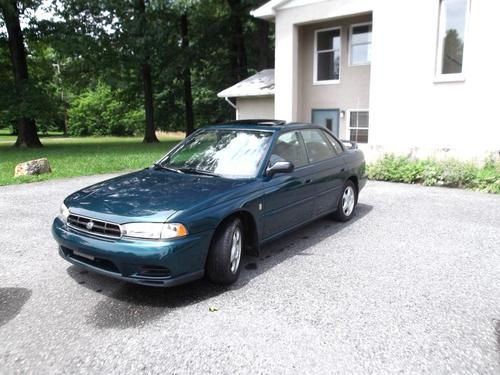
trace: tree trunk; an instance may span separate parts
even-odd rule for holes
[[[191,134],[194,130],[194,120],[193,107],[192,88],[191,79],[190,60],[188,57],[185,61],[183,69],[184,98],[185,109],[186,135]],[[189,28],[188,17],[186,13],[181,14],[181,30],[182,48],[183,56],[189,56]]]
[[[148,46],[145,46],[144,59],[141,65],[141,76],[143,84],[145,116],[146,118],[144,140],[143,138],[143,143],[158,143],[159,141],[155,134],[154,112],[153,89],[151,74],[151,66],[149,62],[149,54],[147,51]],[[137,0],[137,9],[139,14],[140,32],[143,40],[145,35],[146,19],[146,9],[145,0]]]
[[[19,19],[19,12],[16,0],[0,0],[0,7],[8,34],[8,42],[15,84],[15,92],[18,104],[22,104],[25,100],[24,95],[29,78],[26,57],[26,52],[24,46],[24,40]],[[17,130],[18,136],[15,145],[17,147],[42,147],[37,131],[35,120],[21,115],[17,120]]]
[[[243,6],[241,0],[227,0],[230,7],[230,55],[231,73],[233,84],[248,77],[248,72],[243,24],[243,20],[246,14]]]
[[[274,66],[273,52],[270,46],[270,41],[269,37],[270,31],[270,25],[268,21],[260,20],[256,20],[257,26],[257,43],[258,47],[257,51],[258,55],[258,70],[273,68]]]
[[[146,118],[145,129],[144,143],[155,143],[159,142],[158,138],[156,137],[154,119],[154,111],[153,94],[151,74],[151,66],[147,61],[142,64],[141,68],[141,72],[143,84],[144,94],[144,105]]]

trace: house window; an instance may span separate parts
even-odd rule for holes
[[[469,0],[440,0],[439,25],[437,67],[437,71],[438,75],[459,75],[463,73],[464,50],[465,39],[466,19],[468,14],[469,4]]]
[[[315,75],[314,79],[315,83],[329,83],[337,81],[340,79],[340,67],[341,45],[341,32],[340,28],[333,28],[335,29],[319,30],[315,32]]]
[[[372,23],[364,23],[366,24],[351,25],[350,52],[350,65],[360,65],[369,64],[371,61],[371,53],[372,31]]]
[[[349,130],[350,132],[350,140],[359,143],[368,143],[369,111],[351,111],[350,114]]]

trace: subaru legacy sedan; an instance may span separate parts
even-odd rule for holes
[[[354,144],[346,145],[323,127],[307,124],[253,120],[203,127],[185,139],[152,166],[87,187],[68,196],[61,207],[60,214],[53,222],[52,231],[62,257],[72,263],[98,273],[130,282],[154,286],[173,286],[206,276],[213,283],[230,284],[236,281],[240,273],[242,253],[257,255],[261,245],[320,217],[330,215],[339,221],[348,221],[354,215],[359,193],[366,183],[364,154]]]

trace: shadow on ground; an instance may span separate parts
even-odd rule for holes
[[[372,210],[372,206],[360,203],[352,220],[346,223],[337,223],[328,218],[320,219],[304,227],[266,245],[262,248],[259,257],[245,256],[242,260],[242,269],[239,280],[234,285],[227,287],[211,284],[203,279],[188,284],[166,289],[136,285],[122,282],[83,270],[76,266],[70,266],[67,270],[68,274],[82,286],[107,296],[96,305],[92,314],[88,316],[87,323],[94,325],[99,328],[126,328],[142,326],[167,314],[170,310],[198,303],[212,298],[230,290],[237,290],[245,286],[253,279],[270,270],[275,266],[292,257],[309,255],[306,250],[318,243],[337,234],[365,216]]]
[[[31,297],[32,291],[28,289],[22,288],[0,288],[0,327],[7,323],[18,315],[24,305],[29,299]]]

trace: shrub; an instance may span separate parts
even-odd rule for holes
[[[420,181],[424,168],[424,163],[420,161],[412,161],[407,158],[390,154],[384,156],[384,158],[377,162],[368,166],[368,174],[370,179],[387,181],[411,183],[415,183]]]
[[[144,125],[144,118],[143,111],[138,108],[130,107],[119,99],[119,92],[112,91],[110,87],[100,82],[95,89],[89,90],[76,97],[72,102],[68,112],[68,130],[71,135],[78,136],[101,135],[115,135],[119,136],[132,135],[142,129]]]
[[[450,160],[439,161],[431,159],[421,160],[416,160],[405,157],[388,154],[381,159],[367,167],[368,176],[370,179],[396,182],[415,183],[421,183],[427,186],[442,186],[466,188],[471,189],[494,193],[500,193],[500,162],[492,160],[487,160],[483,167],[479,167],[469,162],[462,162],[450,159]]]

